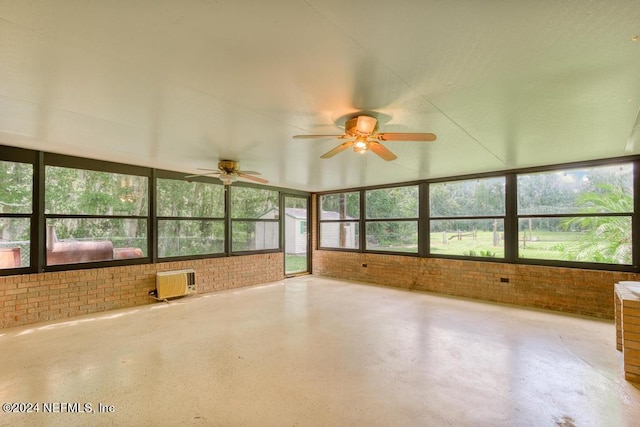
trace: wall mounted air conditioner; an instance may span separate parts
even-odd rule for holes
[[[193,269],[185,269],[187,270],[182,270],[162,272],[156,273],[156,298],[161,299],[162,300],[196,293],[195,272]]]

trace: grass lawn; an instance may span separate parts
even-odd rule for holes
[[[566,249],[571,247],[579,239],[579,233],[575,232],[535,232],[532,240],[522,241],[522,234],[520,234],[519,249],[519,258],[567,260]],[[443,233],[430,233],[431,245],[430,249],[432,254],[459,255],[469,255],[471,251],[475,252],[479,257],[481,252],[494,254],[498,258],[504,257],[504,241],[500,239],[499,246],[493,246],[493,233],[478,231],[475,241],[471,236],[466,236],[459,240],[452,234],[447,235],[446,244],[443,244]]]
[[[378,251],[400,252],[411,253],[417,253],[418,249],[416,245],[410,246],[379,246],[368,245],[367,250]]]
[[[463,234],[460,241],[455,233],[447,233],[444,237],[442,232],[431,233],[430,237],[431,245],[430,250],[432,254],[471,256],[489,256],[497,258],[504,258],[504,242],[502,238],[503,233],[500,233],[498,246],[493,246],[493,231],[477,231],[475,239],[469,233]],[[520,258],[568,260],[566,249],[571,247],[579,239],[580,234],[576,232],[539,232],[534,234],[532,240],[522,241],[522,233],[520,234],[519,253]],[[417,253],[417,246],[382,246],[368,245],[366,249],[373,250],[395,252]]]
[[[292,273],[306,272],[308,267],[307,266],[307,255],[295,255],[287,254],[285,257],[285,271],[287,274]]]

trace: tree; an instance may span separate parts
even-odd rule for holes
[[[570,259],[582,261],[623,264],[631,264],[632,251],[631,218],[627,216],[607,216],[606,213],[633,213],[633,198],[625,186],[617,184],[602,183],[595,186],[594,191],[584,193],[578,198],[578,202],[587,212],[604,214],[600,216],[576,217],[562,221],[562,225],[565,230],[576,229],[581,230],[581,238],[576,245],[566,247],[565,252]]]
[[[30,262],[30,219],[28,215],[32,214],[33,174],[33,168],[32,164],[4,161],[0,161],[0,247],[21,248],[21,266],[28,266]],[[23,214],[23,217],[9,217],[2,214]]]

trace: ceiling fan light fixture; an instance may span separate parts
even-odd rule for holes
[[[224,174],[219,175],[219,179],[223,182],[224,185],[230,185],[238,179],[236,175],[226,173],[222,173]]]
[[[368,144],[366,140],[363,138],[359,138],[355,141],[354,145],[354,149],[362,150],[366,150],[368,148]]]
[[[358,137],[354,143],[353,147],[354,151],[354,152],[362,154],[369,150],[369,143],[366,139],[365,137]]]

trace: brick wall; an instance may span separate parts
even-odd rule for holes
[[[614,283],[624,280],[640,280],[639,275],[629,273],[554,267],[519,265],[500,263],[371,254],[350,253],[330,251],[313,251],[313,273],[322,276],[359,281],[407,289],[427,291],[450,295],[552,310],[610,319],[614,318]],[[501,282],[502,278],[509,279],[508,283]]]
[[[403,288],[545,309],[609,319],[614,319],[614,283],[624,280],[640,280],[640,275],[619,272],[487,262],[403,256],[315,250],[316,242],[314,238],[312,260],[313,274]],[[312,224],[316,225],[315,208],[312,207]],[[315,197],[311,201],[315,207]],[[500,281],[508,278],[508,283]]]
[[[0,276],[0,305],[2,309],[1,328],[70,317],[114,309],[156,303],[148,296],[149,291],[155,289],[155,276],[156,272],[191,268],[195,269],[199,294],[280,280],[284,278],[283,267],[284,260],[281,253],[214,258],[208,259],[80,270],[11,276]]]

